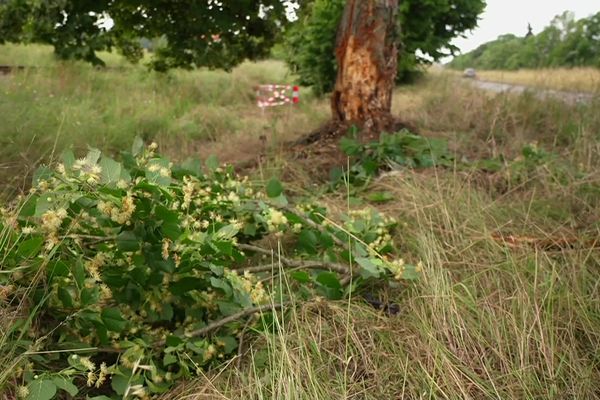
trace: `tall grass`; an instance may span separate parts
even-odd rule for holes
[[[52,46],[27,44],[14,44],[8,43],[0,46],[0,65],[10,66],[33,67],[55,67],[59,62],[55,56]],[[98,55],[109,67],[122,67],[128,64],[127,60],[117,53],[103,52],[99,52]],[[76,64],[84,65],[83,61]]]
[[[228,143],[226,161],[234,162],[258,152],[263,142],[259,136],[265,136],[271,144],[278,143],[314,128],[327,117],[327,110],[307,92],[303,92],[301,104],[295,108],[270,109],[263,114],[255,103],[254,85],[265,83],[284,83],[293,80],[281,62],[265,61],[258,63],[245,63],[229,74],[222,71],[174,71],[164,75],[150,72],[142,66],[99,70],[83,64],[70,64],[54,63],[48,68],[30,69],[0,78],[0,181],[13,183],[12,176],[25,176],[41,162],[47,161],[53,149],[58,153],[69,146],[79,149],[91,146],[113,153],[128,147],[136,136],[159,142],[164,153],[178,159],[194,155],[207,155],[217,139],[228,138],[220,143]],[[14,46],[0,46],[0,60],[3,54],[14,52]],[[49,49],[35,47],[35,54]]]
[[[489,93],[470,86],[446,74],[433,74],[419,86],[403,89],[396,94],[394,102],[394,112],[422,129],[426,133],[447,137],[455,149],[463,156],[478,158],[495,156],[500,153],[515,158],[526,143],[536,142],[548,150],[563,154],[576,163],[582,162],[590,168],[600,165],[591,159],[588,152],[598,150],[598,140],[600,136],[600,115],[597,111],[600,97],[588,104],[568,105],[561,101],[551,99],[541,100],[529,93],[518,95],[507,93],[499,94]]]

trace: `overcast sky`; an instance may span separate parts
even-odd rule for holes
[[[531,23],[535,34],[549,24],[553,17],[567,10],[574,11],[577,19],[600,12],[600,0],[487,0],[487,7],[479,22],[479,27],[469,34],[466,39],[458,38],[454,42],[463,52],[467,52],[488,41],[496,39],[500,34],[511,33],[519,35],[525,35],[527,31],[527,24]]]

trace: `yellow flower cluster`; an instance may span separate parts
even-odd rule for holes
[[[129,393],[133,396],[138,398],[143,399],[149,398],[145,389],[143,385],[139,384],[140,385],[136,385],[129,387],[125,394],[125,398]]]
[[[160,164],[154,163],[148,166],[148,171],[153,173],[157,172],[160,176],[165,177],[170,177],[171,175],[171,171],[169,168],[161,166]]]
[[[288,221],[284,214],[280,210],[270,209],[267,214],[267,224],[269,232],[275,232],[280,230],[281,226],[287,225]]]
[[[398,281],[402,281],[406,270],[406,265],[403,259],[399,259],[387,263],[387,267],[392,274],[394,275],[394,279]],[[423,270],[423,264],[420,260],[414,268],[416,273],[421,273]]]
[[[112,292],[110,288],[105,284],[101,284],[100,287],[100,297],[102,301],[106,303],[107,302],[112,299]]]
[[[166,238],[162,240],[162,250],[161,254],[163,259],[166,260],[170,259],[169,258],[169,251],[172,241]]]
[[[44,213],[41,218],[41,224],[44,231],[50,234],[53,234],[57,232],[62,224],[63,220],[67,217],[67,211],[63,208],[56,210],[49,210]]]
[[[19,386],[17,389],[16,396],[17,394],[17,398],[22,399],[27,399],[30,393],[29,389],[25,386]]]
[[[109,370],[106,364],[107,363],[102,362],[100,366],[100,371],[97,379],[95,385],[96,388],[100,388],[106,381],[107,376],[111,375],[110,374]]]
[[[67,211],[63,208],[56,210],[49,210],[44,213],[41,218],[41,224],[43,231],[47,234],[46,241],[46,249],[49,250],[51,249],[59,243],[58,232],[64,220],[68,216]]]
[[[88,272],[93,279],[97,282],[101,281],[100,269],[104,266],[108,258],[106,254],[107,253],[99,252],[90,260],[85,263],[85,267]]]
[[[212,359],[217,353],[217,347],[212,344],[210,345],[209,345],[204,353],[204,361],[208,361]]]
[[[100,166],[86,158],[82,158],[75,161],[73,168],[74,171],[80,171],[80,178],[86,182],[91,185],[97,184],[100,180],[100,174],[102,173],[102,169]],[[64,164],[61,169],[64,170]],[[62,173],[60,170],[57,172]]]
[[[13,293],[14,289],[14,286],[10,285],[5,286],[1,285],[0,286],[0,302],[4,301],[7,299],[9,295]]]
[[[400,259],[389,262],[387,266],[390,271],[394,276],[394,279],[398,281],[402,281],[403,279],[404,274],[405,270],[405,265],[406,265],[403,259]]]
[[[135,204],[134,199],[131,193],[128,193],[126,197],[122,199],[122,204],[120,208],[114,204],[109,202],[100,201],[97,206],[100,211],[105,215],[111,218],[111,220],[121,225],[126,224],[128,225],[133,214],[136,208]]]
[[[261,304],[265,303],[270,299],[268,294],[264,287],[263,283],[257,279],[254,275],[247,271],[243,274],[245,275],[240,277],[236,271],[227,271],[226,276],[233,286],[248,294],[253,304]]]
[[[79,361],[81,365],[87,369],[89,371],[94,371],[96,368],[95,362],[94,364],[89,357],[79,357]]]
[[[184,198],[182,208],[184,209],[188,209],[191,204],[196,186],[195,182],[189,177],[185,176],[183,179],[184,184],[183,189]]]

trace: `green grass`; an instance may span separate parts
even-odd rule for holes
[[[56,67],[59,63],[54,55],[52,47],[43,45],[3,44],[0,48],[0,65],[34,67]],[[100,52],[99,57],[110,67],[122,67],[127,65],[127,61],[123,57],[116,53]],[[76,62],[82,65],[83,63]]]
[[[178,159],[199,154],[206,155],[206,143],[223,138],[252,143],[256,148],[260,135],[268,136],[270,142],[274,143],[314,128],[327,117],[327,111],[318,102],[312,101],[310,93],[303,93],[303,102],[294,109],[269,110],[263,115],[255,103],[254,86],[261,83],[291,82],[292,78],[281,62],[266,61],[258,63],[244,63],[230,74],[220,71],[174,71],[165,75],[153,73],[141,66],[130,66],[119,69],[98,70],[83,64],[53,63],[46,68],[32,69],[0,78],[0,113],[2,120],[0,128],[0,181],[14,186],[13,176],[25,176],[41,162],[51,159],[53,154],[69,147],[81,149],[91,146],[112,152],[128,147],[136,136],[160,142],[164,152]],[[25,59],[23,46],[0,46],[0,60]],[[35,46],[31,58],[45,60],[49,53],[49,48]],[[234,162],[236,157],[246,157],[247,146],[242,146],[226,160]]]
[[[242,358],[224,362],[221,370],[207,372],[205,378],[185,384],[163,398],[241,399],[600,399],[600,117],[597,103],[572,107],[553,101],[541,101],[527,96],[491,95],[460,86],[447,77],[434,76],[413,87],[398,89],[393,110],[426,135],[447,138],[458,157],[473,160],[503,154],[509,161],[518,157],[523,145],[534,142],[557,157],[537,166],[521,181],[505,172],[490,174],[459,169],[401,170],[383,175],[355,197],[364,198],[374,191],[391,193],[393,201],[373,205],[401,221],[395,240],[406,261],[424,261],[425,273],[418,282],[394,288],[373,287],[372,293],[400,306],[400,314],[389,317],[358,300],[333,303],[318,299],[297,307],[278,319],[273,332],[248,335]],[[275,171],[288,178],[287,187],[300,194],[315,193],[305,172],[276,144],[311,130],[328,117],[327,103],[309,97],[292,115],[281,109],[262,116],[253,103],[252,85],[263,81],[290,81],[283,64],[268,61],[256,64],[246,63],[230,74],[209,71],[175,72],[161,77],[134,66],[124,71],[97,71],[82,65],[61,65],[51,70],[32,70],[0,79],[0,135],[4,182],[9,185],[16,171],[28,171],[40,157],[48,158],[52,148],[96,146],[115,151],[129,145],[134,135],[156,140],[174,158],[214,151],[231,162],[255,151],[259,135],[267,135],[271,145],[266,172]],[[324,194],[319,200],[333,209],[346,210],[346,191]]]

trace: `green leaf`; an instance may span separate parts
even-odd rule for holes
[[[216,155],[212,154],[214,155],[210,155],[205,162],[205,164],[209,169],[213,171],[217,169],[218,168],[220,164],[218,159]]]
[[[220,252],[226,255],[231,256],[233,255],[233,251],[234,247],[231,241],[215,241],[210,243],[212,246]],[[232,238],[227,238],[230,239]]]
[[[130,377],[121,375],[113,375],[111,381],[111,387],[115,392],[117,395],[122,396],[124,395],[129,385]]]
[[[355,138],[349,137],[343,137],[340,141],[340,148],[346,155],[351,156],[358,156],[363,149],[361,145]]]
[[[53,279],[55,277],[67,277],[70,271],[68,266],[65,262],[61,261],[57,261],[49,263],[48,268],[49,273],[48,274],[49,280]]]
[[[121,315],[120,311],[115,308],[110,308],[102,310],[101,317],[104,324],[108,330],[115,332],[120,332],[124,330],[127,326],[127,322]]]
[[[31,217],[35,215],[36,208],[37,202],[39,198],[38,196],[30,196],[21,207],[19,214],[19,216],[24,218],[27,217]]]
[[[224,316],[228,316],[233,315],[241,311],[242,309],[239,305],[231,302],[217,301],[220,313]]]
[[[169,288],[172,294],[177,295],[175,296],[180,296],[188,292],[195,290],[204,290],[207,286],[205,281],[199,278],[185,277],[176,282],[172,283]]]
[[[184,343],[184,342],[180,337],[173,335],[171,335],[166,338],[166,342],[167,346],[174,347],[176,347]]]
[[[84,287],[86,276],[85,272],[85,268],[82,260],[78,259],[74,264],[72,268],[72,270],[73,276],[79,288],[80,288]]]
[[[77,387],[69,380],[63,377],[57,377],[59,376],[52,378],[52,381],[58,388],[63,390],[73,397],[77,395],[79,391]]]
[[[132,252],[136,251],[140,248],[140,244],[137,237],[132,231],[123,231],[117,236],[116,241],[117,246],[120,251],[125,252]]]
[[[17,250],[17,254],[24,259],[33,258],[31,257],[37,256],[39,252],[43,245],[44,237],[38,236],[27,240],[23,241],[19,246]]]
[[[281,207],[286,207],[289,203],[286,196],[283,194],[271,199],[271,203],[276,206]]]
[[[74,304],[72,297],[69,291],[63,287],[59,287],[58,290],[58,297],[63,304],[64,307],[69,308],[73,308]]]
[[[97,335],[99,339],[101,344],[105,345],[109,343],[108,331],[105,325],[102,323],[94,321],[93,324],[95,326],[96,330],[96,335]]]
[[[224,351],[227,355],[237,349],[239,345],[237,340],[232,336],[223,336],[225,337],[220,337],[219,339],[224,345]]]
[[[415,265],[406,264],[404,267],[403,273],[402,275],[402,279],[411,280],[416,280],[420,277],[420,273],[417,270]]]
[[[163,206],[157,206],[155,212],[158,219],[161,223],[161,230],[164,236],[174,241],[180,237],[182,233],[180,226],[179,216],[177,212],[170,210]]]
[[[132,155],[135,157],[141,154],[144,148],[144,142],[142,138],[138,136],[136,136],[133,142],[131,150]]]
[[[283,187],[280,181],[275,178],[273,178],[267,183],[266,190],[267,194],[269,198],[276,198],[280,196],[283,192]]]
[[[218,239],[222,239],[229,240],[233,238],[238,234],[239,230],[235,225],[227,225],[218,230],[215,235]]]
[[[169,321],[173,319],[174,311],[172,305],[167,303],[163,305],[162,310],[160,314],[160,319],[164,321]]]
[[[210,280],[211,284],[213,288],[219,289],[224,293],[226,297],[228,297],[232,295],[232,289],[229,283],[223,279],[212,277]]]
[[[52,399],[55,395],[57,391],[57,387],[52,381],[44,379],[38,379],[31,382],[27,387],[29,391],[29,395],[27,396],[27,400],[48,400]]]
[[[154,383],[151,379],[147,378],[145,382],[150,390],[150,392],[156,394],[160,394],[168,392],[171,388],[170,384],[166,382],[158,383],[160,384]]]
[[[41,166],[34,172],[33,179],[33,186],[37,186],[41,180],[47,181],[51,178],[52,178],[54,174],[53,170],[45,166]]]
[[[382,264],[380,260],[376,259],[372,259],[360,257],[358,257],[354,260],[361,266],[360,272],[362,277],[366,279],[371,278],[376,278],[380,276],[381,272],[380,268]]]
[[[293,272],[290,274],[293,279],[301,283],[309,283],[310,281],[310,276],[307,272],[303,271],[295,271],[297,272]]]
[[[86,156],[86,160],[89,164],[93,165],[97,164],[101,156],[101,151],[98,149],[94,148],[90,148],[87,155]]]
[[[51,209],[53,205],[54,196],[50,194],[44,194],[44,196],[43,197],[39,197],[36,202],[36,206],[34,216],[39,218],[40,217],[47,211]]]
[[[68,149],[62,152],[61,158],[64,166],[66,170],[71,170],[74,164],[75,164],[76,158],[72,150]]]
[[[94,303],[98,300],[97,291],[97,287],[89,288],[84,287],[81,291],[80,293],[81,305],[85,307]]]
[[[304,229],[298,236],[298,245],[301,250],[307,253],[312,254],[316,254],[317,252],[318,240],[317,236],[313,230]]]
[[[163,365],[166,367],[173,364],[177,363],[178,359],[176,355],[172,354],[165,354],[164,358],[163,359]]]
[[[106,157],[102,157],[99,165],[102,169],[101,176],[101,182],[104,184],[114,183],[118,182],[121,177],[122,167],[120,163],[110,158]]]
[[[202,175],[202,165],[199,159],[195,158],[189,158],[180,165],[180,168],[192,173],[197,177]]]
[[[316,281],[324,286],[335,289],[341,289],[342,287],[340,282],[336,274],[331,272],[322,272],[317,275]]]
[[[317,275],[316,282],[321,285],[319,291],[323,295],[332,300],[338,300],[342,298],[342,287],[336,274],[329,272],[323,272]]]
[[[260,349],[253,354],[252,362],[254,367],[261,369],[265,367],[271,358],[270,353],[269,355],[269,350],[265,349]]]

